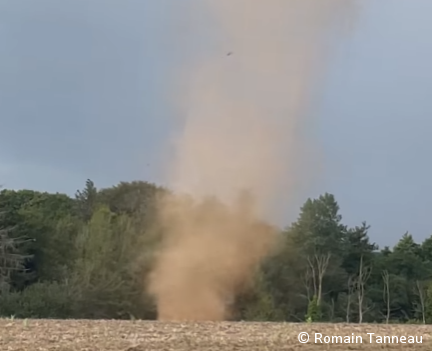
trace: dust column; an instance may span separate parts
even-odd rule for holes
[[[197,6],[210,12],[218,27],[220,53],[190,69],[185,79],[182,105],[188,109],[183,133],[178,137],[176,158],[169,171],[170,184],[174,190],[189,193],[195,202],[172,197],[164,199],[160,205],[160,219],[166,234],[162,250],[156,261],[149,289],[157,299],[159,319],[221,320],[227,317],[226,301],[236,294],[247,282],[262,259],[268,254],[274,239],[274,232],[260,220],[271,216],[282,197],[288,203],[297,181],[306,175],[315,160],[308,159],[308,148],[314,143],[301,137],[301,130],[310,110],[312,89],[319,83],[334,38],[345,29],[344,22],[351,17],[354,10],[355,0],[196,0]],[[241,189],[251,190],[254,201],[241,201]],[[224,204],[209,200],[197,203],[207,196],[214,196]]]

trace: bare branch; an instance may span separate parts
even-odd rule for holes
[[[313,276],[314,288],[314,292],[317,297],[317,304],[320,305],[321,303],[323,293],[322,290],[322,283],[328,267],[331,256],[331,252],[324,255],[314,254],[313,258],[308,257],[307,260],[311,269]]]
[[[363,258],[363,254],[360,259],[359,273],[357,279],[357,290],[359,314],[359,324],[361,324],[362,323],[364,314],[368,312],[373,308],[371,307],[365,307],[364,305],[365,291],[365,286],[370,277],[372,271],[371,267],[365,267],[364,265]]]
[[[384,283],[383,294],[383,299],[386,304],[386,310],[387,308],[386,315],[386,324],[390,323],[389,322],[390,316],[390,279],[389,274],[387,270],[384,270],[382,273],[383,283]]]
[[[426,308],[425,303],[427,291],[427,285],[422,281],[416,280],[416,283],[414,289],[413,287],[414,292],[419,298],[420,307],[420,311],[422,319],[422,323],[426,325],[426,316],[425,318],[426,313],[425,312]]]

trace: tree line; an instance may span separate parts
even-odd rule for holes
[[[155,319],[157,315],[153,299],[146,294],[146,278],[151,269],[154,256],[164,231],[155,223],[157,197],[169,190],[144,181],[124,182],[109,188],[98,189],[91,180],[87,180],[85,187],[72,197],[58,193],[54,194],[29,190],[13,190],[3,189],[0,193],[0,316],[26,318],[66,318]],[[234,303],[232,319],[262,321],[376,323],[432,323],[432,236],[417,244],[409,233],[405,233],[394,247],[379,248],[368,236],[369,226],[365,221],[354,228],[343,224],[338,203],[332,194],[326,193],[315,199],[308,199],[301,208],[297,220],[286,228],[280,230],[280,242],[276,250],[261,265],[250,288],[237,297]]]

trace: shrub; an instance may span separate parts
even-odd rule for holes
[[[11,292],[0,296],[0,316],[9,316],[13,315],[18,318],[70,318],[73,311],[73,297],[68,286],[54,282],[50,283],[36,283],[23,290],[22,292]]]
[[[313,322],[317,322],[321,320],[322,315],[321,311],[321,307],[318,304],[317,296],[314,296],[312,300],[309,302],[308,307],[308,311],[306,317],[306,322],[310,323]]]

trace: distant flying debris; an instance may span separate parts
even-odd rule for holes
[[[228,52],[227,55],[227,56],[231,56],[232,54],[232,52]]]

